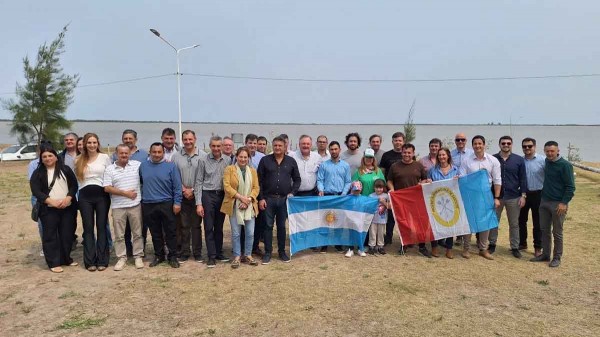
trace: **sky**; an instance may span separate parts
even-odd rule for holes
[[[74,102],[67,110],[68,119],[147,120],[177,121],[178,111],[175,51],[148,30],[152,27],[177,48],[197,44],[201,47],[180,52],[181,74],[182,120],[192,122],[210,122],[403,124],[412,103],[416,99],[414,119],[415,123],[600,124],[600,76],[509,80],[465,81],[405,81],[566,75],[575,74],[600,74],[600,1],[354,1],[350,0],[304,1],[62,1],[0,0],[0,33],[2,44],[0,61],[0,99],[14,98],[15,83],[23,83],[22,59],[26,55],[34,57],[39,45],[53,40],[65,24],[69,23],[65,52],[60,60],[66,74],[81,75]],[[260,80],[203,76],[199,75],[292,79],[321,79],[341,81]],[[96,84],[164,74],[169,76],[109,85]],[[12,114],[0,107],[0,118],[10,119]],[[389,80],[385,81],[347,81],[343,80]]]

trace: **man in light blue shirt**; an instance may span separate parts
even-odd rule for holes
[[[527,243],[527,223],[530,209],[533,223],[533,237],[535,256],[541,255],[542,249],[541,229],[539,219],[539,208],[541,200],[541,192],[544,182],[545,156],[536,154],[536,140],[528,137],[522,140],[522,147],[524,156],[528,189],[526,196],[526,202],[524,207],[520,209],[519,224],[520,238],[519,249],[526,250],[528,246]]]
[[[340,159],[340,144],[336,141],[332,141],[329,145],[329,151],[331,158],[320,165],[317,174],[317,187],[319,196],[330,195],[346,195],[350,189],[351,181],[350,167],[348,163]]]
[[[466,158],[473,154],[473,150],[466,147],[467,143],[467,139],[465,133],[458,133],[455,137],[455,142],[456,148],[451,151],[451,155],[453,164],[460,170],[462,164]]]

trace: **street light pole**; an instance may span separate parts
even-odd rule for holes
[[[196,44],[186,47],[178,49],[161,36],[159,32],[154,29],[149,29],[152,33],[163,41],[168,45],[176,52],[177,70],[176,77],[177,75],[177,83],[178,105],[178,119],[179,137],[183,136],[182,135],[182,117],[181,96],[181,89],[180,80],[181,76],[179,55],[181,51],[195,48],[201,45]],[[180,141],[181,143],[181,138]]]

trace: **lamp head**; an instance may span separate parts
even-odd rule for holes
[[[151,32],[158,37],[160,37],[160,33],[156,30],[154,29],[150,29]]]

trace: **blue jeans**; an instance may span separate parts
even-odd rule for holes
[[[41,220],[41,218],[38,218],[38,222],[37,220],[39,234],[41,239],[43,238],[43,228]],[[31,198],[31,203],[32,207],[34,206],[37,201],[37,199],[36,197],[32,195]]]
[[[238,257],[241,256],[241,249],[240,236],[241,228],[242,224],[238,224],[237,215],[237,209],[234,209],[234,213],[229,217],[231,228],[232,248],[234,257]],[[250,220],[244,220],[245,243],[244,252],[244,256],[250,256],[252,252],[252,247],[253,243],[255,222],[255,217],[251,217]]]
[[[278,253],[285,252],[286,232],[285,224],[287,217],[287,212],[286,197],[267,197],[265,198],[267,205],[265,212],[265,219],[266,217],[264,232],[264,239],[265,253],[271,254],[273,249],[273,228],[276,221]]]

